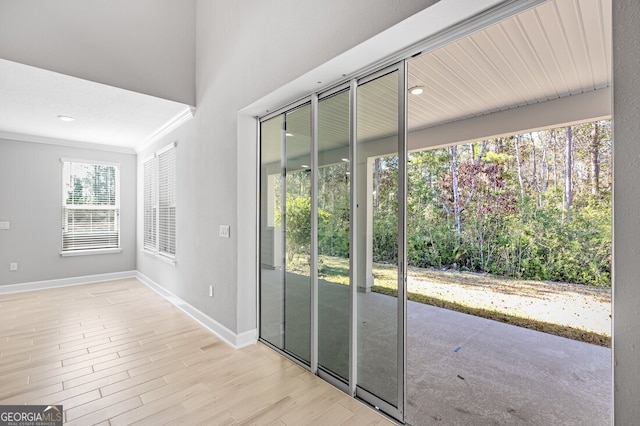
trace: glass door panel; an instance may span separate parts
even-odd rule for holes
[[[283,219],[280,211],[283,204],[283,158],[282,151],[283,133],[283,115],[261,122],[260,209],[260,337],[278,348],[284,349],[284,284]]]
[[[285,114],[285,205],[284,212],[285,258],[285,296],[284,310],[285,314],[285,332],[284,349],[305,362],[310,363],[311,339],[311,258],[311,105],[307,104]]]
[[[260,283],[260,338],[309,366],[320,375],[351,391],[399,420],[403,419],[404,393],[404,280],[405,166],[404,107],[405,99],[403,64],[393,69],[351,84],[351,88],[320,98],[261,122]]]
[[[400,193],[399,188],[399,160],[398,156],[399,136],[399,71],[394,71],[358,86],[357,91],[357,112],[356,179],[358,203],[357,218],[357,235],[358,335],[357,386],[395,408],[401,407],[399,377],[402,367],[400,355],[403,329],[398,320],[401,300],[398,296],[400,274],[398,250]]]
[[[318,177],[317,195],[318,235],[318,361],[319,367],[329,371],[346,382],[349,377],[350,283],[350,194],[349,141],[350,137],[349,104],[350,92],[347,90],[320,100],[318,104]]]

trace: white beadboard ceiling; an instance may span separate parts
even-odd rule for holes
[[[553,0],[432,52],[421,55],[409,62],[409,87],[425,86],[424,95],[409,97],[409,129],[415,130],[514,108],[525,106],[605,88],[611,86],[611,0]]]
[[[552,0],[433,51],[425,52],[409,61],[408,74],[408,87],[424,86],[424,93],[420,95],[408,95],[408,127],[410,132],[491,114],[596,91],[611,87],[611,0]],[[394,77],[388,75],[358,88],[358,140],[363,141],[382,138],[397,133],[397,104],[387,100],[397,98],[397,84]],[[321,151],[348,146],[348,122],[344,119],[348,110],[348,96],[336,96],[320,102],[319,130]],[[293,135],[289,137],[287,155],[291,160],[309,154],[309,119],[302,114],[292,114],[287,121],[287,132]],[[277,161],[280,152],[263,152],[263,159]],[[558,123],[564,122],[562,117],[558,117]]]

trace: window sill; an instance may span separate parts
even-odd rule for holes
[[[122,248],[114,248],[110,249],[96,249],[86,250],[64,251],[60,252],[60,256],[65,257],[92,255],[109,254],[118,253],[122,252]]]
[[[171,257],[167,255],[161,254],[147,249],[143,249],[143,253],[149,256],[154,257],[159,260],[164,262],[175,266],[176,265],[176,261],[175,257]]]

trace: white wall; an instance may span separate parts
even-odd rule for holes
[[[0,286],[4,285],[84,276],[135,270],[136,198],[136,159],[135,155],[87,149],[0,139],[0,221],[9,221],[11,229],[0,231]],[[60,257],[61,246],[62,174],[61,158],[68,158],[119,162],[121,169],[121,253],[67,257]],[[9,271],[9,262],[18,262],[19,271]]]
[[[637,73],[640,67],[640,4],[637,0],[614,0],[613,5],[613,76],[614,86],[613,101],[614,197],[613,316],[614,392],[614,413],[616,425],[632,425],[640,423],[640,86]]]
[[[194,26],[195,0],[55,0],[0,0],[0,57],[12,61],[191,105],[195,104],[195,31]]]
[[[615,425],[635,425],[640,417],[640,302],[640,183],[640,85],[636,76],[640,66],[640,3],[636,0],[613,0],[613,78],[614,84],[613,97],[614,155],[615,159],[614,188],[613,325],[613,413]],[[239,125],[237,136],[240,151],[249,152],[252,143],[250,115],[259,113],[255,106],[276,104],[280,101],[292,99],[278,92],[246,108],[240,116],[244,123]],[[238,174],[239,190],[238,204],[243,204],[241,195],[250,192],[251,178],[245,179]],[[288,85],[299,93],[305,93],[304,82],[296,81]],[[241,242],[244,248],[251,247],[250,236]],[[241,208],[237,210],[239,221],[244,213]],[[240,290],[244,284],[241,278],[237,283]],[[447,0],[440,3],[433,8],[451,2]],[[427,32],[432,27],[422,26]],[[307,84],[306,93],[312,92]],[[252,205],[251,200],[242,205]],[[249,218],[240,223],[250,223]],[[430,10],[426,10],[420,14],[427,14]]]
[[[200,251],[201,239],[200,233],[194,230],[190,234],[184,227],[189,227],[192,215],[197,213],[197,200],[191,197],[192,192],[201,185],[198,181],[190,179],[193,174],[189,172],[195,156],[199,155],[194,145],[193,128],[192,122],[188,122],[149,147],[146,151],[138,154],[137,159],[138,186],[137,191],[138,197],[137,232],[137,253],[136,262],[137,270],[172,293],[179,296],[185,300],[185,290],[193,286],[193,282],[185,279],[183,271],[195,270],[199,268],[190,248],[194,247],[196,251]],[[144,163],[154,152],[173,142],[177,142],[176,155],[176,217],[177,223],[175,264],[144,251],[143,229]],[[206,312],[202,305],[189,300],[193,306],[198,306],[201,311]],[[198,212],[204,219],[206,212]],[[203,276],[200,280],[205,281]],[[212,281],[208,278],[206,282]]]
[[[435,0],[416,0],[397,2],[382,0],[315,0],[311,1],[287,0],[219,1],[203,0],[196,3],[196,115],[190,122],[139,156],[144,157],[154,149],[178,139],[177,263],[174,267],[140,252],[138,256],[138,270],[205,313],[233,332],[238,334],[255,329],[255,271],[255,252],[244,250],[238,254],[238,237],[244,233],[255,235],[255,210],[238,209],[239,198],[256,199],[255,191],[238,191],[238,178],[255,177],[256,159],[255,143],[250,150],[239,150],[237,142],[237,114],[240,109],[295,78],[431,4]],[[218,238],[218,227],[222,224],[231,225],[231,239]],[[208,285],[214,285],[214,299],[208,297]],[[247,273],[250,279],[239,278],[238,270]],[[255,125],[249,120],[248,131],[255,131]]]

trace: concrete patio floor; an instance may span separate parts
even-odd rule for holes
[[[407,379],[407,423],[414,425],[607,425],[611,423],[611,353],[610,349],[422,304],[408,302]]]
[[[414,302],[408,302],[407,321],[407,393],[406,422],[413,425],[606,425],[610,423],[611,403],[611,349],[601,347]],[[396,393],[397,382],[393,378],[396,367],[395,324],[393,310],[397,299],[376,293],[359,293],[358,308],[360,313],[358,327],[359,385],[388,399]],[[263,270],[263,331],[280,330],[279,321],[285,317],[286,349],[305,358],[309,356],[309,278],[287,272],[286,309],[281,313],[283,292],[275,271]],[[319,341],[320,361],[336,372],[346,375],[348,356],[348,286],[319,280]],[[273,334],[270,341],[282,344],[281,336]]]

